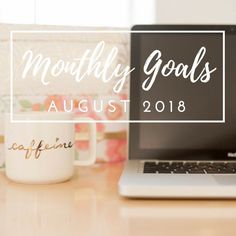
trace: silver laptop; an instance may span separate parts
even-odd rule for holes
[[[121,196],[133,198],[236,198],[236,26],[222,25],[140,25],[134,27],[131,36],[131,66],[136,68],[131,77],[130,102],[130,120],[135,122],[129,123],[129,158],[119,181],[119,192]],[[209,81],[203,75],[207,69],[211,77]],[[179,109],[182,103],[184,106],[183,110]],[[190,80],[195,76],[196,82]],[[197,65],[196,67],[196,58],[198,54]],[[191,79],[191,73],[195,74]]]

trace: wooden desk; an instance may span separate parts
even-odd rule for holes
[[[0,236],[85,236],[89,235],[100,236],[124,236],[128,235],[137,236],[161,235],[182,236],[211,236],[215,235],[236,236],[236,201],[177,200],[173,201],[167,200],[130,200],[119,197],[117,190],[117,184],[122,168],[122,164],[101,164],[90,167],[85,167],[77,168],[74,178],[68,182],[52,185],[44,185],[38,186],[17,184],[9,181],[5,178],[3,169],[0,172]]]

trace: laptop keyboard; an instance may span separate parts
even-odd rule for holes
[[[160,174],[236,174],[236,162],[209,162],[205,161],[191,162],[165,162],[163,161],[159,162],[154,162],[148,161],[143,164],[145,165],[144,166],[143,173],[149,173],[151,174],[155,173]]]

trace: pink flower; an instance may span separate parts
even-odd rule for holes
[[[39,103],[36,103],[32,104],[32,108],[31,106],[32,110],[33,111],[41,111],[42,107],[43,106]]]
[[[48,111],[52,102],[52,100],[55,104],[58,111],[64,111],[64,104],[63,104],[65,99],[67,99],[63,96],[59,95],[51,95],[47,97],[44,102],[45,110]],[[55,109],[54,110],[52,106],[51,112],[52,111],[56,110]]]
[[[76,124],[75,125],[75,131],[78,133],[82,132],[83,133],[89,133],[89,125],[85,123],[78,123]],[[89,148],[89,143],[86,139],[85,141],[76,141],[75,144],[76,148],[78,148],[80,150],[88,150]],[[101,123],[97,123],[96,126],[97,132],[104,132],[105,128],[105,125]],[[95,120],[100,120],[100,119],[95,113],[92,113],[88,114],[84,117],[89,117]]]
[[[91,96],[87,95],[81,95],[77,101],[78,102],[74,103],[75,113],[79,115],[87,115],[93,113],[92,105],[92,101],[93,101]],[[80,104],[80,108],[78,108],[78,106],[81,101],[82,103]],[[81,111],[83,110],[88,110],[87,112]],[[87,102],[82,102],[82,100],[84,100]]]
[[[109,107],[110,108],[108,105],[105,109],[105,113],[106,117],[110,120],[117,120],[122,117],[123,113],[123,107],[120,105],[116,103],[114,103],[113,106],[115,107],[115,111],[113,112],[109,111]]]
[[[128,99],[128,95],[123,93],[124,94],[120,94],[119,96],[121,98],[119,99],[126,100]]]
[[[120,139],[122,140],[111,140],[107,141],[107,149],[106,154],[109,159],[110,162],[114,162],[125,161],[123,160],[127,159],[127,141],[124,139]]]

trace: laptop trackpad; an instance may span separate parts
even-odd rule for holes
[[[159,185],[173,185],[171,184],[178,185],[182,185],[199,186],[199,185],[203,186],[222,185],[228,185],[226,186],[232,185],[236,186],[236,175],[202,175],[198,174],[200,175],[170,175],[166,176],[164,175],[160,175],[156,178],[158,178],[158,183],[162,183]]]
[[[173,186],[171,185],[178,186],[186,185],[193,186],[200,186],[198,185],[205,186],[217,185],[217,181],[211,176],[213,175],[200,175],[202,174],[196,175],[189,175],[185,174],[177,175],[170,174],[172,175],[162,175],[156,174],[155,176],[145,175],[145,178],[142,178],[144,177],[142,173],[142,177],[140,175],[139,183],[147,184],[157,186],[155,185],[164,186]]]
[[[235,187],[236,183],[236,175],[216,175],[211,177],[218,183],[216,184],[223,185],[234,185]]]

